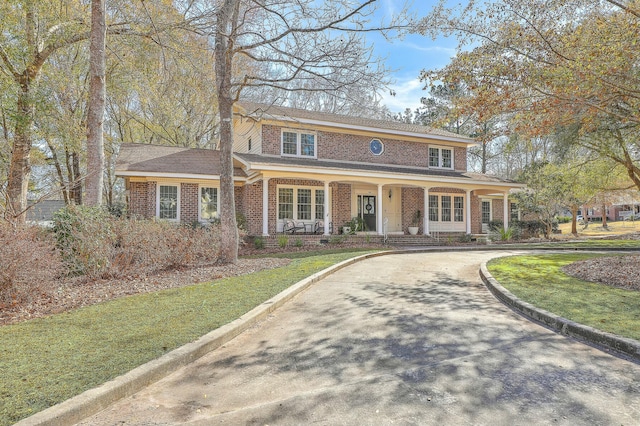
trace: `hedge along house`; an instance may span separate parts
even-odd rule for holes
[[[485,232],[490,220],[503,220],[506,227],[517,211],[508,198],[509,191],[523,187],[517,183],[467,171],[467,148],[476,144],[473,140],[448,132],[418,125],[323,113],[245,102],[235,105],[234,126],[235,195],[237,211],[245,216],[249,234],[266,236],[284,232],[293,221],[297,232],[336,233],[356,216],[366,226],[358,231],[379,235],[407,233],[409,226],[417,226],[420,234],[477,234]],[[187,222],[213,220],[223,206],[219,205],[219,151],[136,144],[122,144],[115,173],[126,180],[130,214]]]

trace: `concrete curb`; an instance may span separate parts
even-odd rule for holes
[[[106,408],[115,402],[133,394],[223,345],[244,331],[265,318],[276,309],[316,282],[336,271],[359,261],[388,254],[403,253],[399,251],[384,251],[355,257],[339,263],[312,275],[293,285],[277,295],[259,305],[234,321],[212,331],[193,342],[184,345],[160,357],[111,380],[96,388],[90,389],[81,394],[46,409],[18,422],[14,426],[21,426],[75,424]]]
[[[488,270],[486,262],[481,264],[480,275],[485,285],[496,298],[511,309],[536,322],[546,326],[561,334],[571,337],[583,342],[588,343],[601,349],[612,351],[630,358],[636,362],[640,362],[640,341],[622,337],[584,325],[572,321],[536,307],[519,299],[498,283]]]

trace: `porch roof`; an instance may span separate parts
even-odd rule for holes
[[[125,143],[120,146],[120,151],[118,155],[115,170],[117,176],[152,176],[173,177],[216,178],[220,176],[220,152],[216,150],[155,145],[151,144]],[[234,167],[234,174],[235,178],[246,178],[244,171],[239,167]]]
[[[477,173],[413,167],[397,165],[378,164],[344,161],[310,159],[262,155],[256,154],[235,153],[234,156],[245,165],[245,169],[250,179],[253,174],[265,171],[287,171],[303,173],[320,173],[338,175],[350,174],[355,175],[369,175],[373,173],[382,177],[396,177],[400,179],[407,179],[416,178],[420,180],[431,177],[434,181],[449,182],[454,182],[462,184],[479,184],[505,186],[513,188],[521,188],[525,185],[509,180],[500,178],[495,176]]]

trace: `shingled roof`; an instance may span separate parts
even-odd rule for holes
[[[260,103],[244,101],[241,101],[236,104],[240,109],[240,114],[249,116],[255,119],[270,119],[275,120],[283,118],[292,120],[322,122],[365,128],[372,130],[410,133],[432,138],[454,140],[471,144],[477,144],[474,140],[465,136],[443,130],[416,124],[410,124],[398,121],[374,119],[370,118],[335,114],[331,113],[312,111]]]
[[[136,175],[141,176],[147,173],[160,173],[168,175],[176,174],[187,175],[220,176],[220,152],[216,150],[145,144],[125,143],[121,145],[116,164],[115,170],[117,176],[131,176]],[[234,175],[241,178],[246,176],[240,168],[234,168]]]
[[[236,153],[236,157],[246,164],[257,169],[267,166],[284,166],[307,171],[311,168],[330,170],[382,173],[408,177],[427,177],[453,179],[458,180],[462,183],[470,181],[501,185],[505,184],[523,186],[512,181],[491,175],[470,172],[454,171],[392,165],[353,162],[333,160],[322,160],[287,157],[271,156],[254,154]]]

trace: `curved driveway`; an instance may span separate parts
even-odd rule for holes
[[[579,425],[640,425],[640,366],[554,333],[519,316],[495,300],[481,283],[478,273],[480,263],[501,254],[494,252],[450,252],[392,255],[373,258],[348,267],[313,285],[263,322],[198,361],[81,423],[85,425],[156,425],[173,424],[206,425],[296,425],[309,424],[332,425],[478,425]]]

